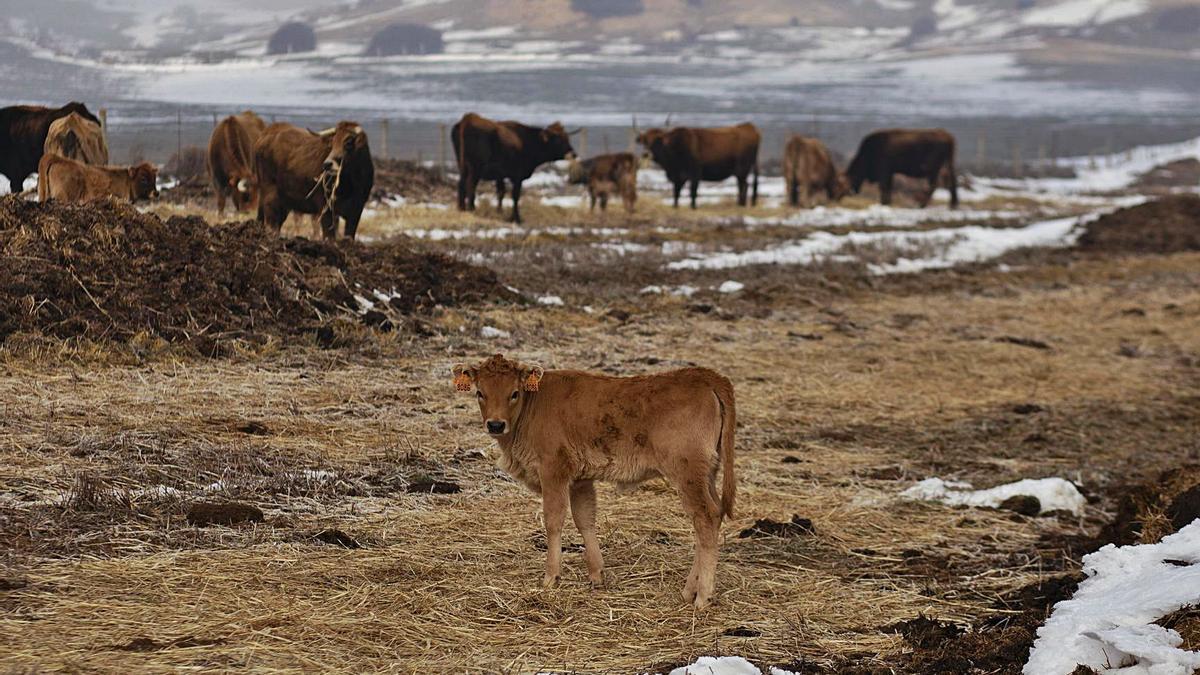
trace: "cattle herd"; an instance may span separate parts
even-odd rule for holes
[[[645,149],[640,159],[631,153],[606,154],[579,161],[569,140],[578,130],[569,131],[559,123],[538,127],[466,113],[452,128],[451,139],[459,173],[457,209],[474,211],[479,182],[495,181],[499,207],[511,189],[513,222],[521,224],[520,201],[523,183],[543,164],[569,159],[568,183],[586,186],[593,211],[598,202],[603,212],[611,195],[617,194],[630,214],[637,203],[637,170],[652,161],[665,170],[677,209],[684,186],[689,188],[691,208],[696,209],[700,182],[737,179],[739,206],[757,205],[761,132],[751,123],[719,128],[669,127],[639,130],[634,122],[637,143]],[[219,121],[209,142],[208,165],[219,213],[230,199],[237,211],[256,211],[259,222],[279,230],[291,213],[309,214],[319,223],[324,238],[336,238],[339,222],[344,222],[344,237],[353,238],[374,184],[374,167],[366,133],[358,123],[345,121],[319,132],[284,123],[267,124],[253,112],[246,111]],[[14,106],[0,109],[0,172],[18,189],[32,173],[39,174],[38,198],[80,202],[106,197],[135,201],[157,197],[157,168],[147,163],[129,167],[108,166],[108,150],[101,122],[82,103],[72,102],[62,107]],[[928,181],[921,205],[926,206],[939,186],[949,189],[952,208],[958,205],[954,136],[942,129],[887,129],[866,135],[844,173],[838,170],[826,146],[817,139],[793,134],[784,147],[783,170],[788,202],[795,207],[811,207],[817,194],[834,203],[869,182],[878,185],[883,205],[891,202],[894,175],[900,174]]]

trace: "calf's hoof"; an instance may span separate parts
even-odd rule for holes
[[[695,599],[693,603],[696,610],[702,610],[708,607],[711,603],[711,598],[712,597],[698,594]]]
[[[549,589],[558,587],[560,583],[560,577],[557,575],[550,575],[548,574],[544,576],[542,584],[543,587]]]
[[[602,573],[597,575],[590,575],[589,579],[592,589],[597,590],[601,590],[606,588],[606,583]]]

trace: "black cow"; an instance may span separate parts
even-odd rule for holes
[[[74,113],[99,125],[99,119],[91,113],[83,103],[72,102],[58,109],[36,106],[20,105],[0,109],[0,173],[8,178],[13,192],[20,192],[25,180],[36,171],[43,153],[50,126],[54,121]]]
[[[951,194],[950,208],[958,207],[957,180],[955,165],[956,142],[953,135],[943,129],[892,129],[873,132],[864,138],[846,173],[853,193],[859,193],[864,182],[876,182],[879,186],[882,204],[889,205],[891,201],[894,174],[899,174],[928,180],[928,190],[919,203],[922,208],[927,206],[938,186],[944,179]]]
[[[495,121],[468,112],[452,129],[452,140],[460,174],[457,205],[459,210],[474,210],[477,185],[482,180],[495,180],[497,185],[498,206],[502,207],[506,180],[511,183],[513,200],[512,223],[522,223],[519,208],[522,185],[540,165],[562,159],[572,159],[575,155],[569,139],[569,134],[558,121],[545,128],[532,127],[513,121]]]

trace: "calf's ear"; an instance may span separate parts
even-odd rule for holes
[[[452,369],[452,373],[454,377],[453,381],[457,391],[466,392],[470,392],[476,375],[476,369],[463,364],[457,364]]]
[[[523,389],[527,392],[537,392],[539,389],[540,382],[544,375],[544,369],[539,366],[523,366],[522,373]]]

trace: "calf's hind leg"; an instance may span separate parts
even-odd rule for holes
[[[594,589],[604,587],[603,562],[596,530],[596,493],[593,481],[578,481],[572,484],[570,492],[571,510],[574,522],[584,541],[585,555],[589,579]]]
[[[715,588],[715,576],[721,515],[720,506],[713,496],[713,488],[707,475],[685,477],[679,488],[685,512],[691,517],[695,531],[695,559],[682,593],[684,600],[693,604],[698,609],[703,609],[710,604]]]

